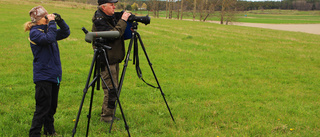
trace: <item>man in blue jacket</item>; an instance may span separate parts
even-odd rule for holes
[[[48,14],[46,10],[41,6],[37,6],[30,10],[29,14],[31,18],[31,22],[27,22],[25,25],[25,31],[30,31],[29,38],[30,44],[34,58],[33,61],[33,80],[36,85],[35,87],[36,93],[35,92],[36,108],[33,118],[32,123],[29,134],[29,136],[36,137],[41,136],[41,131],[43,125],[44,127],[44,135],[55,135],[56,133],[54,126],[54,119],[53,117],[56,112],[58,101],[58,96],[60,84],[62,77],[62,73],[60,57],[59,49],[57,41],[66,38],[70,35],[69,27],[61,17],[59,14]],[[57,30],[57,24],[61,28]]]

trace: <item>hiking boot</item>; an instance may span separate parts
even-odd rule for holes
[[[108,116],[106,117],[101,117],[100,121],[104,122],[109,123],[112,121],[112,116]]]
[[[108,123],[111,123],[112,119],[112,116],[107,116],[109,117],[101,117],[100,121]],[[116,121],[120,120],[120,118],[114,117],[114,121]]]

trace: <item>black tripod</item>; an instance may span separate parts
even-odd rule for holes
[[[137,31],[138,27],[138,24],[135,20],[132,24],[132,37],[130,41],[127,53],[125,60],[125,62],[121,76],[119,84],[119,86],[117,95],[119,98],[122,87],[126,70],[126,67],[127,69],[130,53],[133,45],[134,43],[134,62],[136,66],[136,70],[139,78],[145,82],[148,85],[152,87],[160,89],[160,91],[166,104],[168,110],[173,121],[175,122],[172,114],[168,104],[166,100],[165,95],[162,90],[158,80],[152,66],[152,64],[146,52],[146,50],[142,41],[140,35]],[[148,61],[150,67],[153,73],[155,79],[157,83],[158,87],[156,87],[148,83],[142,78],[142,74],[139,65],[138,46],[138,38],[140,43],[140,44]],[[113,116],[113,117],[109,131],[110,134],[115,117],[114,116],[115,114]],[[119,105],[120,107],[120,104]],[[121,107],[120,108],[121,110]]]
[[[106,53],[105,49],[111,49],[111,47],[106,46],[100,43],[103,41],[101,37],[99,40],[98,38],[95,42],[96,49],[94,50],[94,54],[92,62],[87,80],[86,85],[83,91],[83,95],[82,100],[80,106],[75,124],[75,126],[73,130],[73,134],[72,137],[74,137],[74,136],[76,132],[77,125],[79,121],[80,116],[84,101],[86,94],[91,85],[92,87],[91,98],[90,102],[89,113],[87,116],[88,119],[87,126],[86,136],[88,136],[89,127],[91,115],[92,105],[93,98],[94,92],[95,84],[97,84],[97,90],[101,89],[100,88],[100,78],[103,82],[103,83],[107,88],[110,92],[110,90],[106,83],[102,77],[100,73],[101,71],[101,63],[102,61],[106,64],[108,71],[110,78],[111,76],[111,81],[113,86],[117,93],[117,90],[118,92],[116,85],[115,87],[114,81],[112,77],[110,69],[109,64],[107,57],[107,51]],[[124,120],[125,125],[125,129],[127,130],[129,137],[130,137],[129,127],[128,126],[122,109],[118,94],[116,95],[117,99],[117,103],[119,103],[119,107],[121,111],[123,120]],[[92,82],[89,84],[93,69],[94,69],[94,73]]]

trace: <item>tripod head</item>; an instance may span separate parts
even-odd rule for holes
[[[99,49],[100,48],[102,48],[110,50],[112,49],[112,47],[102,44],[106,42],[105,41],[104,39],[100,37],[100,38],[95,39],[94,46],[95,46]]]
[[[132,25],[131,30],[134,31],[132,32],[137,31],[138,27],[138,22],[134,21],[133,23],[132,21]]]

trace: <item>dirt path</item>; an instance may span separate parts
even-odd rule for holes
[[[307,33],[320,35],[320,24],[271,24],[253,23],[245,23],[237,22],[233,22],[229,24],[232,25],[245,26],[252,27],[265,28],[269,29],[280,30],[289,31],[302,32]],[[207,21],[205,22],[216,23],[221,23],[218,21]],[[194,20],[189,19],[185,19],[185,20],[192,21]]]
[[[254,27],[265,28],[269,29],[282,30],[289,31],[302,32],[314,34],[320,35],[320,24],[270,24],[252,23],[242,23],[236,22],[238,23],[233,23],[233,25],[245,26]]]

